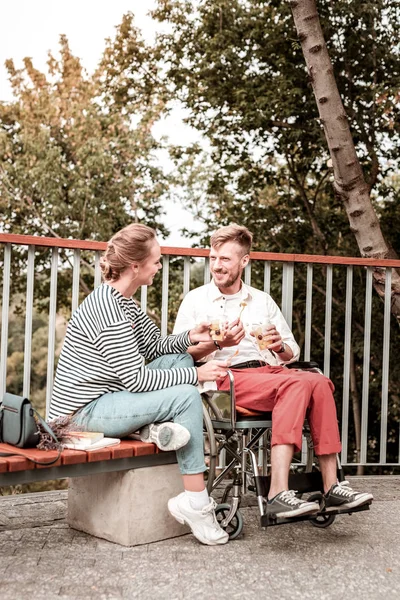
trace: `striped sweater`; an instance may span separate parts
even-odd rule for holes
[[[131,392],[143,392],[162,389],[181,384],[197,384],[197,372],[194,367],[170,369],[150,369],[145,367],[143,358],[152,360],[162,355],[185,352],[190,343],[188,332],[162,337],[158,328],[137,305],[133,299],[125,297],[110,285],[102,284],[88,296],[75,312],[69,323],[55,378],[49,414],[49,419],[71,414],[88,403],[106,393],[127,390]]]

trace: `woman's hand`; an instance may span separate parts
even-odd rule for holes
[[[198,380],[200,382],[210,381],[214,381],[227,375],[227,371],[226,370],[228,366],[226,361],[220,361],[212,360],[197,368]]]
[[[210,324],[206,322],[203,322],[198,325],[189,331],[189,338],[192,343],[204,342],[208,342],[212,340],[210,333]]]

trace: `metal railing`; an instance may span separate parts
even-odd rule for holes
[[[263,289],[275,298],[301,346],[303,360],[318,359],[325,375],[334,378],[342,438],[342,464],[381,466],[400,465],[399,407],[396,401],[399,388],[395,370],[391,373],[390,360],[398,340],[398,327],[390,312],[390,291],[392,268],[400,268],[400,260],[378,260],[331,256],[320,256],[253,252],[244,275],[245,283]],[[48,289],[46,298],[47,341],[46,414],[50,403],[57,354],[61,342],[56,341],[57,322],[60,310],[73,312],[85,295],[101,283],[100,256],[106,245],[102,242],[72,240],[5,234],[0,234],[0,263],[2,267],[2,305],[0,363],[0,398],[7,388],[7,376],[16,365],[10,359],[13,349],[9,336],[15,298],[19,299],[19,316],[24,319],[23,363],[22,394],[30,396],[32,384],[32,341],[35,307],[39,299],[43,304],[43,289]],[[141,287],[139,302],[159,324],[163,336],[171,331],[179,300],[189,289],[210,281],[208,250],[162,247],[162,273],[152,288]],[[373,271],[377,266],[385,273],[385,302],[381,303],[373,289]]]

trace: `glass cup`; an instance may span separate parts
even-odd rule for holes
[[[260,351],[268,349],[273,343],[273,336],[268,333],[270,329],[272,324],[268,321],[262,321],[264,322],[253,323],[251,327],[251,332],[254,336],[256,342]]]
[[[206,318],[209,324],[209,330],[211,338],[215,341],[222,341],[224,338],[224,328],[226,321],[225,315],[214,316],[216,315],[210,315]]]

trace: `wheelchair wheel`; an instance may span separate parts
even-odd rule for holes
[[[310,522],[314,527],[321,528],[325,528],[331,525],[335,520],[335,515],[327,513],[322,513],[315,517],[310,518]],[[311,502],[314,501],[321,501],[321,493],[316,493],[310,495],[307,500]]]
[[[213,484],[215,477],[217,458],[217,445],[213,427],[209,413],[205,405],[203,403],[203,429],[204,451],[205,462],[207,469],[205,476],[207,479],[207,490],[209,494],[211,493]]]
[[[241,533],[243,529],[243,518],[240,511],[241,510],[237,510],[230,522],[224,529],[228,534],[230,540],[236,539]],[[219,504],[215,510],[216,517],[219,523],[225,519],[228,514],[230,510],[230,504]]]
[[[315,517],[310,519],[311,524],[315,527],[320,528],[325,528],[331,525],[335,520],[335,515],[331,515],[328,513],[324,514],[319,514],[319,515]]]

